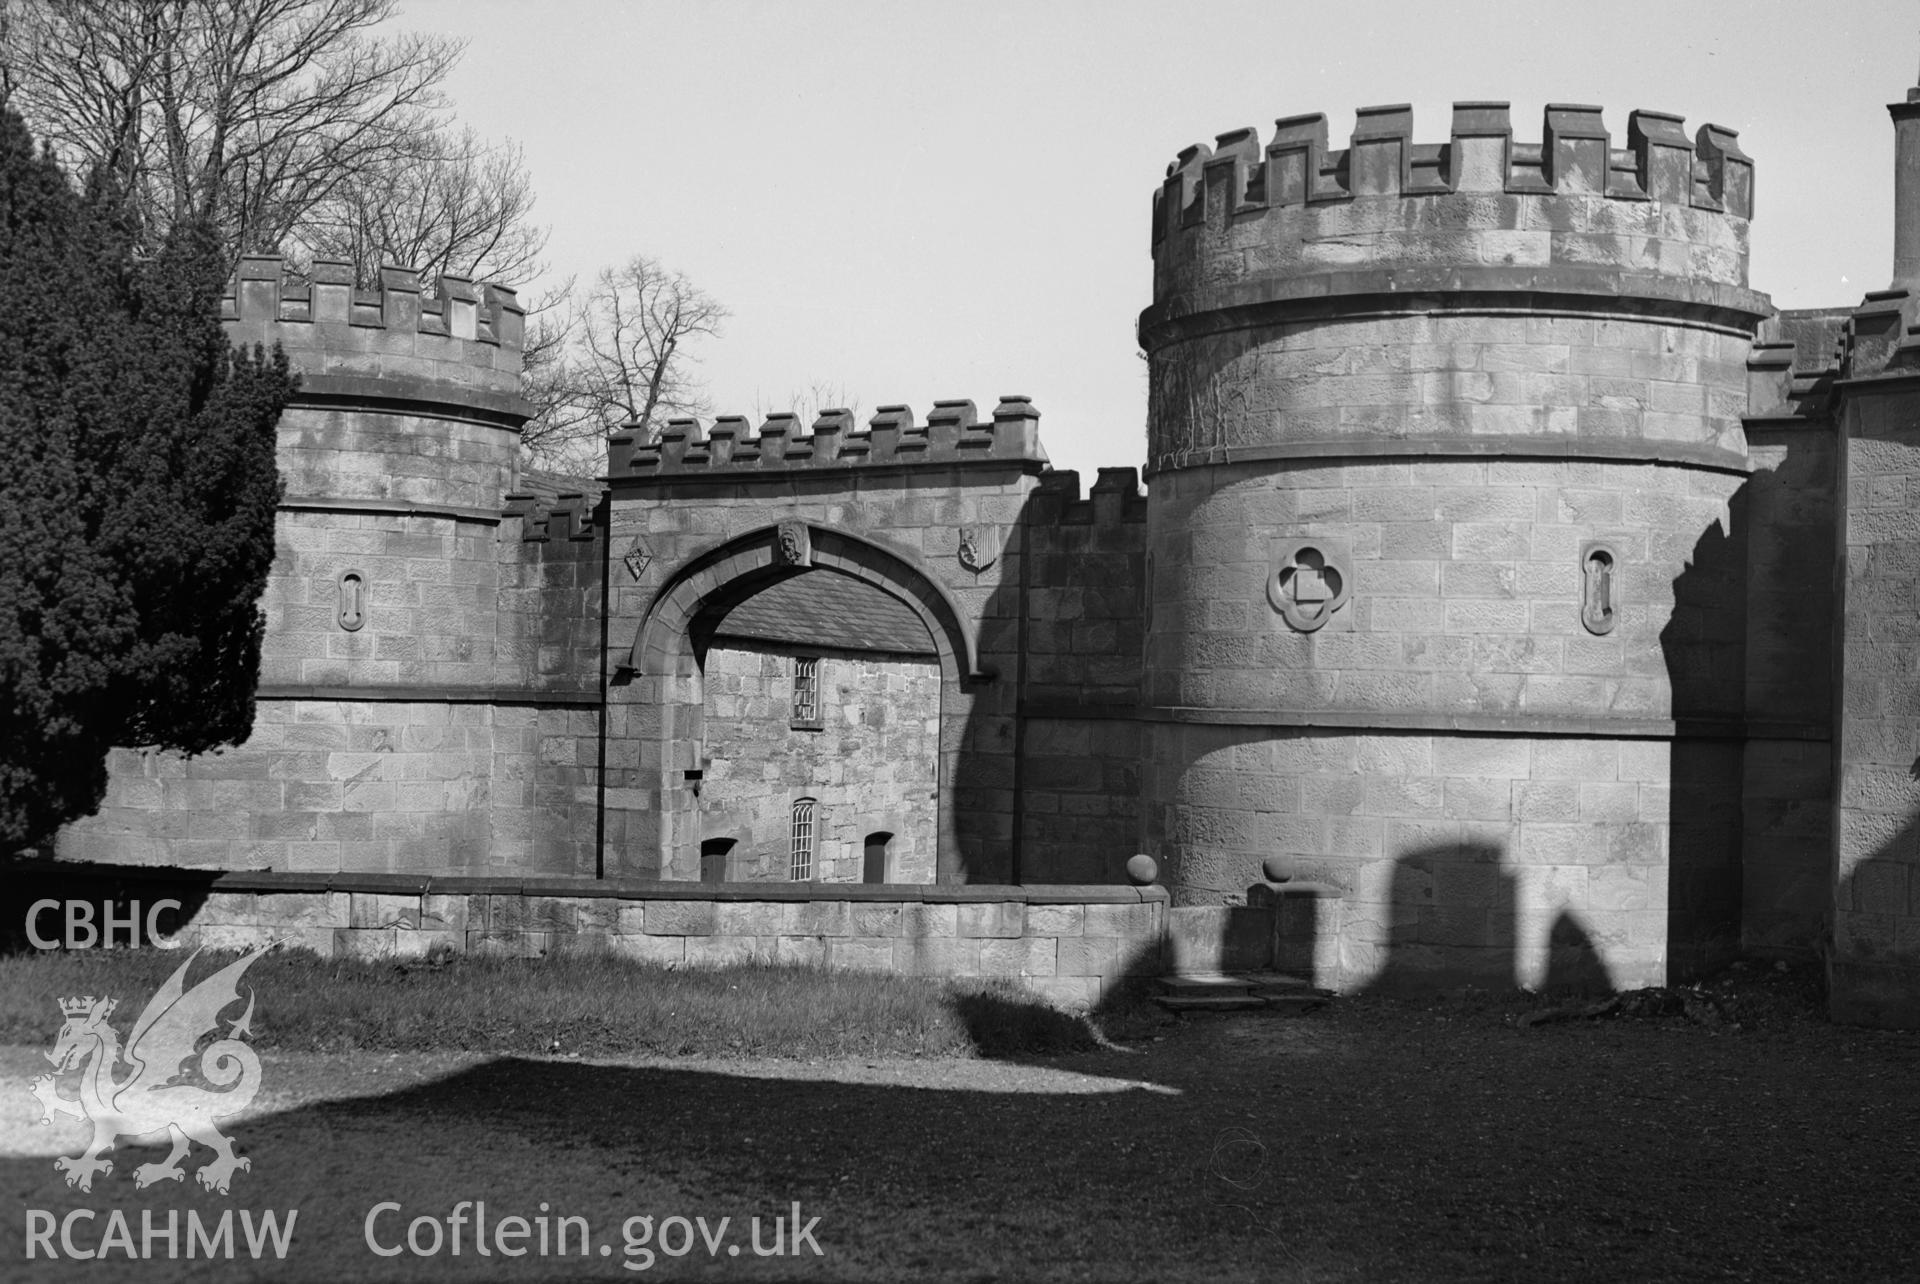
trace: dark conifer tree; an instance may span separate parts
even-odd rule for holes
[[[43,840],[60,824],[96,810],[105,787],[105,753],[118,744],[198,753],[243,740],[250,734],[264,618],[258,606],[273,555],[273,521],[280,488],[274,457],[275,426],[294,386],[283,355],[232,350],[217,317],[225,264],[212,234],[195,227],[179,228],[156,256],[141,259],[117,193],[97,178],[82,197],[12,114],[0,113],[0,450],[14,472],[9,503],[0,504],[0,852]]]

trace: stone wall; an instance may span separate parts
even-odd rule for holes
[[[645,559],[640,576],[616,578],[609,615],[615,670],[608,711],[605,820],[610,874],[697,879],[702,821],[689,776],[707,734],[699,662],[689,629],[696,619],[802,566],[788,559],[778,528],[787,522],[807,571],[852,575],[892,594],[920,615],[939,655],[941,683],[937,877],[944,882],[1005,882],[1012,871],[1016,694],[1020,659],[1020,518],[1045,463],[1035,428],[1038,415],[1023,397],[1009,397],[983,417],[971,402],[940,402],[921,424],[903,407],[882,407],[865,431],[852,431],[851,415],[833,411],[802,436],[791,416],[773,416],[754,434],[743,420],[678,421],[653,444],[615,437],[609,474],[612,557]]]
[[[1746,288],[1751,169],[1729,132],[1710,125],[1690,139],[1675,116],[1635,111],[1616,151],[1597,108],[1550,106],[1538,146],[1516,142],[1504,104],[1457,103],[1447,143],[1414,144],[1408,108],[1362,108],[1347,150],[1330,150],[1324,117],[1283,118],[1267,146],[1245,129],[1178,156],[1154,208],[1155,293],[1139,327],[1150,362],[1150,605],[1143,687],[1154,729],[1144,831],[1179,906],[1244,903],[1270,857],[1344,893],[1337,972],[1361,985],[1456,976],[1498,984],[1661,983],[1729,956],[1739,943],[1741,737],[1744,729],[1746,533],[1734,509],[1751,466],[1742,429],[1752,332],[1770,306]]]
[[[1123,864],[1139,845],[1141,768],[1147,741],[1137,717],[1145,627],[1146,500],[1134,469],[1103,468],[1088,497],[1081,499],[1077,474],[1048,473],[1029,501],[1020,532],[1032,554],[1025,600],[1020,749],[1017,770],[1021,878],[1048,883],[1119,882]]]
[[[1353,986],[1453,977],[1491,985],[1543,985],[1567,979],[1576,941],[1586,941],[1585,968],[1601,963],[1618,986],[1662,983],[1673,919],[1670,900],[1671,760],[1667,741],[1603,738],[1527,738],[1299,729],[1288,733],[1199,725],[1166,728],[1150,768],[1152,797],[1173,796],[1149,821],[1149,850],[1164,853],[1178,903],[1229,905],[1257,900],[1264,860],[1275,858],[1292,879],[1329,888],[1343,899],[1343,918],[1321,925],[1339,951],[1321,970]]]
[[[1744,493],[1739,519],[1748,532],[1746,683],[1748,734],[1743,765],[1742,938],[1750,950],[1816,954],[1829,935],[1832,828],[1832,751],[1836,434],[1831,418],[1749,418],[1747,432],[1756,470]]]
[[[702,839],[735,839],[726,869],[728,882],[787,881],[790,875],[790,828],[793,803],[804,796],[814,799],[815,881],[860,883],[867,835],[882,831],[892,835],[886,882],[917,884],[934,881],[941,671],[934,662],[841,655],[727,639],[708,650],[703,675],[707,735],[700,798]],[[802,728],[792,725],[793,658],[804,653],[818,658],[819,727]]]
[[[329,700],[317,701],[260,700],[253,735],[239,748],[195,758],[130,750],[113,751],[107,796],[99,813],[64,830],[58,851],[69,859],[215,869],[440,873],[497,870],[563,875],[594,873],[592,763],[579,764],[575,745],[593,742],[594,711],[486,701]]]
[[[114,895],[151,902],[170,895],[187,904],[175,942],[186,947],[245,948],[273,939],[329,957],[418,957],[441,942],[461,950],[531,956],[562,950],[600,950],[674,966],[714,965],[755,960],[933,976],[1005,978],[1065,1007],[1088,1007],[1131,979],[1161,972],[1167,923],[1165,891],[1157,888],[1060,888],[868,887],[855,884],[738,884],[717,886],[643,881],[226,873],[188,885],[129,882],[116,871],[96,871],[96,880],[65,878],[76,893],[90,882],[118,881]]]
[[[378,291],[354,290],[344,264],[316,263],[311,281],[290,283],[279,259],[246,258],[223,308],[233,340],[281,344],[303,379],[278,428],[278,462],[287,487],[276,522],[276,556],[262,603],[266,624],[256,728],[241,746],[192,759],[117,749],[102,812],[64,830],[56,849],[66,857],[195,867],[333,871],[514,871],[580,875],[596,872],[603,541],[581,496],[560,504],[529,494],[507,503],[518,472],[520,315],[512,293],[447,277],[423,298],[416,274],[388,269]]]
[[[1838,771],[1835,783],[1838,829],[1830,997],[1834,1016],[1844,1020],[1912,1027],[1920,1024],[1920,882],[1914,875],[1920,858],[1920,667],[1916,667],[1916,597],[1920,592],[1920,438],[1906,395],[1897,374],[1888,386],[1855,388],[1845,412],[1841,530],[1844,538]]]

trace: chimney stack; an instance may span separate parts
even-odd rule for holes
[[[1905,101],[1888,105],[1895,126],[1895,235],[1893,285],[1920,289],[1920,87],[1908,89]]]

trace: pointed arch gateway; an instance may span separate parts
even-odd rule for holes
[[[610,695],[625,713],[610,720],[609,736],[633,741],[624,757],[639,767],[629,788],[607,788],[608,873],[624,876],[690,880],[698,879],[701,835],[697,791],[706,732],[702,665],[713,625],[735,606],[780,580],[803,574],[847,575],[890,594],[911,609],[926,628],[941,670],[941,737],[937,764],[936,877],[941,883],[966,881],[954,819],[953,795],[959,733],[971,709],[969,690],[995,677],[980,665],[976,625],[915,554],[826,524],[794,519],[772,524],[724,540],[692,556],[663,583],[642,614],[628,659]]]

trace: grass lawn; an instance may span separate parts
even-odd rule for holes
[[[455,1051],[742,1057],[942,1056],[1063,1052],[1095,1045],[1087,1023],[1059,1013],[1009,984],[754,964],[709,969],[670,968],[602,953],[558,953],[538,960],[461,955],[443,963],[322,959],[306,951],[275,951],[250,964],[240,983],[257,994],[252,1040],[259,1048],[316,1051]],[[119,997],[115,1023],[125,1028],[150,994],[188,957],[183,951],[123,950],[0,956],[0,1042],[43,1043],[59,1027],[59,998],[87,994]],[[209,952],[193,963],[188,987],[239,955]]]
[[[36,1070],[54,1023],[29,1021],[0,1052],[0,1175],[16,1204],[0,1222],[0,1277],[11,1279],[578,1280],[653,1277],[706,1279],[1328,1281],[1910,1280],[1920,1255],[1919,1035],[1834,1028],[1821,1020],[1804,978],[1762,971],[1704,991],[1641,998],[1597,1019],[1521,1020],[1554,1005],[1525,996],[1471,995],[1440,1000],[1344,999],[1310,1016],[1214,1018],[1131,1026],[1131,1038],[1064,1055],[592,1056],[263,1048],[263,1099],[229,1129],[253,1164],[226,1199],[182,1182],[136,1192],[125,1170],[155,1154],[127,1145],[90,1196],[63,1187],[51,1158],[78,1148],[77,1128],[37,1128],[37,1105],[17,1085]],[[299,1224],[284,1262],[25,1261],[26,1210],[143,1216],[296,1209]],[[377,1255],[366,1241],[399,1248],[416,1217],[446,1227],[460,1205],[480,1202],[488,1219],[578,1216],[593,1234],[588,1255],[475,1258],[469,1206],[464,1255]],[[822,1252],[754,1257],[747,1227],[760,1216],[764,1235],[797,1202]],[[261,1013],[288,1005],[286,976],[260,974]],[[692,1221],[719,1233],[710,1255]]]

